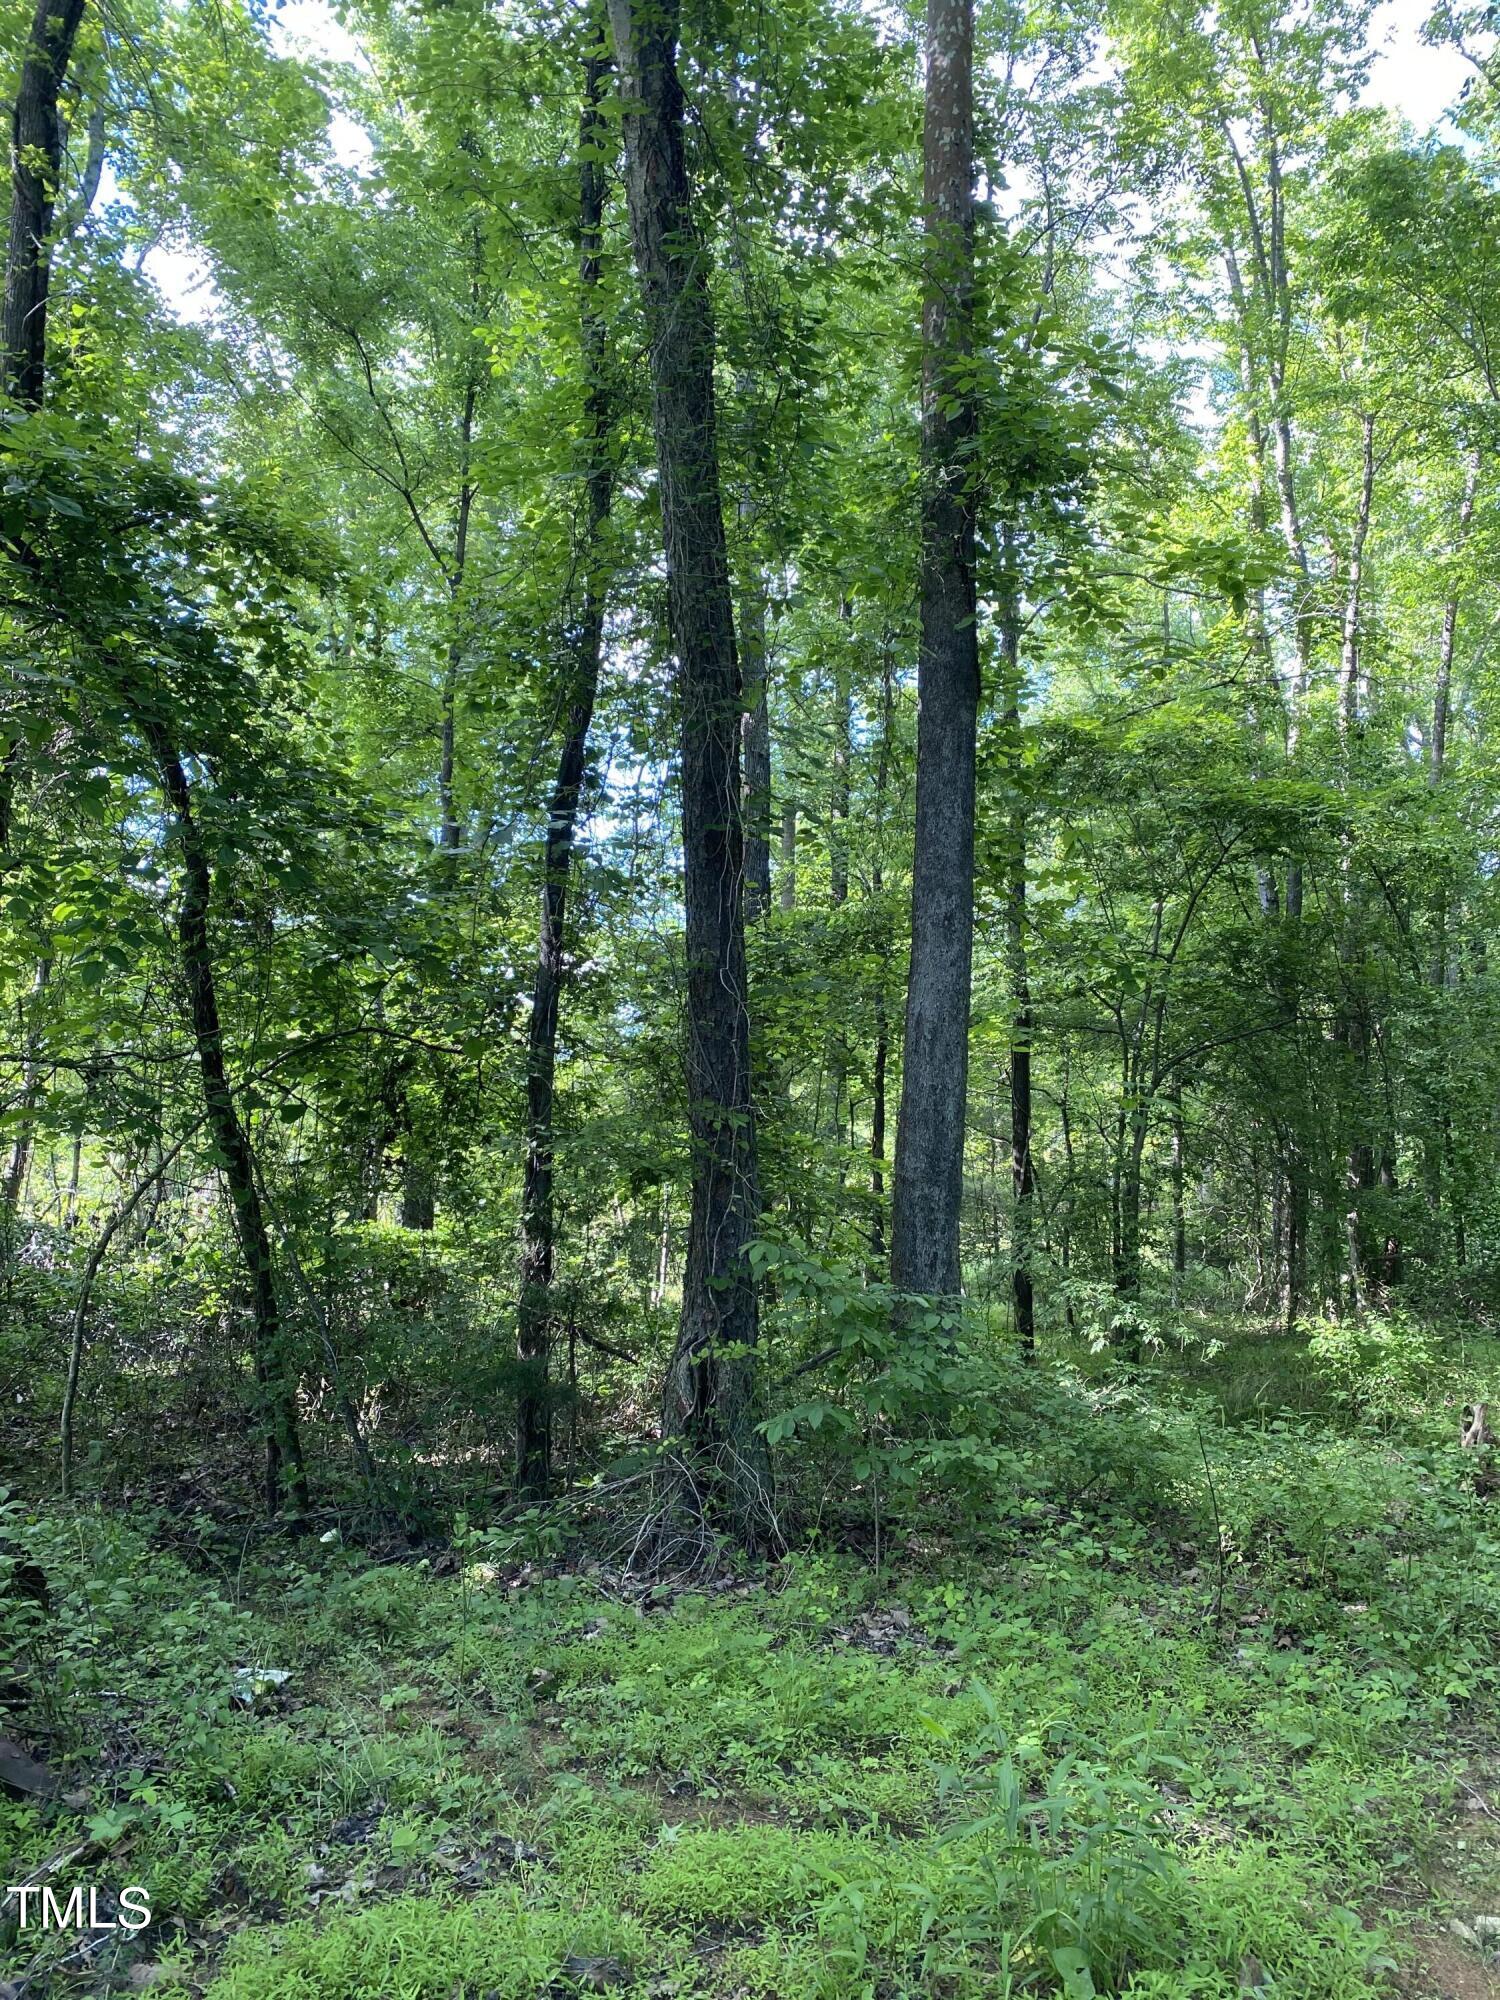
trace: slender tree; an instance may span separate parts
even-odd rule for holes
[[[604,568],[604,539],[612,499],[611,418],[605,323],[598,304],[607,177],[604,150],[606,127],[600,104],[609,62],[602,53],[591,53],[584,62],[584,98],[579,127],[579,226],[580,338],[585,389],[584,444],[585,455],[580,604],[568,642],[569,675],[564,736],[547,817],[538,950],[528,1038],[528,1135],[522,1202],[522,1248],[517,1353],[525,1371],[517,1409],[516,1464],[518,1487],[533,1496],[546,1491],[552,1448],[548,1389],[555,1232],[554,1197],[554,1116],[557,1030],[564,971],[564,927],[589,739],[601,667],[607,584]]]

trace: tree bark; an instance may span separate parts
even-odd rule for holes
[[[1459,605],[1458,589],[1455,584],[1445,598],[1437,671],[1434,690],[1432,731],[1429,749],[1429,783],[1435,787],[1441,784],[1446,769],[1446,748],[1451,708],[1451,687]],[[1459,509],[1455,553],[1461,553],[1468,539],[1475,509],[1480,463],[1480,452],[1475,448],[1467,454],[1464,486]]]
[[[524,1374],[517,1407],[516,1480],[519,1491],[538,1498],[548,1489],[551,1457],[550,1361],[555,1243],[554,1140],[556,1044],[564,962],[564,927],[589,738],[601,667],[606,596],[602,548],[612,500],[613,471],[609,453],[611,416],[606,367],[606,327],[598,305],[606,179],[604,159],[605,123],[600,107],[608,61],[601,52],[587,57],[580,125],[580,340],[585,382],[586,487],[581,608],[570,646],[572,673],[566,727],[548,813],[538,948],[528,1040],[528,1140],[522,1203],[522,1245],[517,1350]]]
[[[750,703],[743,716],[745,843],[745,914],[747,921],[758,921],[771,908],[770,815],[772,759],[764,633],[764,606],[756,588],[752,587],[753,611],[759,622],[759,629],[750,628],[751,664]]]
[[[1185,1129],[1180,1088],[1174,1088],[1171,1100],[1171,1146],[1170,1155],[1172,1242],[1172,1266],[1174,1282],[1174,1299],[1181,1279],[1185,1276],[1187,1264],[1186,1249],[1187,1238],[1185,1196]]]
[[[1360,498],[1351,537],[1344,614],[1342,623],[1339,694],[1339,729],[1341,746],[1347,760],[1361,727],[1360,702],[1360,627],[1364,574],[1364,554],[1371,517],[1375,468],[1373,415],[1366,414],[1361,417],[1362,466]]]
[[[744,861],[739,746],[741,694],[720,487],[713,378],[714,336],[706,257],[695,228],[684,146],[684,101],[677,69],[678,0],[609,0],[624,113],[626,184],[650,345],[654,420],[672,625],[679,664],[686,945],[689,1116],[693,1153],[692,1196],[680,1327],[663,1392],[663,1430],[701,1461],[684,1482],[684,1498],[698,1498],[702,1476],[739,1537],[752,1544],[766,1533],[770,1495],[769,1462],[756,1426],[754,1356],[758,1330],[757,1296],[747,1254],[759,1212],[742,903]]]
[[[961,1292],[960,1240],[973,922],[975,754],[980,683],[976,616],[974,463],[978,404],[967,368],[974,348],[973,57],[971,0],[931,0],[928,11],[924,143],[924,264],[919,696],[911,955],[906,1006],[902,1088],[893,1181],[892,1279],[899,1291],[952,1298]]]
[[[870,1144],[872,1209],[871,1260],[877,1276],[886,1258],[885,1206],[887,1098],[889,1047],[889,1016],[886,975],[885,912],[880,911],[882,941],[875,1000],[875,1036],[872,1073],[872,1107]],[[883,845],[894,719],[894,683],[888,635],[881,656],[881,732],[875,779],[872,893],[878,900],[883,894]]]
[[[1434,687],[1427,781],[1434,790],[1442,786],[1446,773],[1446,752],[1451,712],[1452,680],[1459,612],[1459,585],[1455,578],[1445,598]],[[1424,1175],[1434,1219],[1441,1225],[1445,1182],[1451,1181],[1452,1129],[1450,1108],[1444,1100],[1437,1134],[1429,1133],[1424,1143]],[[1449,904],[1447,884],[1440,873],[1435,894],[1432,984],[1441,993],[1449,981]],[[1468,542],[1474,514],[1481,460],[1477,446],[1466,454],[1464,484],[1459,508],[1454,554],[1460,555]],[[1455,1249],[1460,1267],[1464,1263],[1463,1218],[1455,1213]]]
[[[467,549],[474,494],[469,475],[478,387],[471,378],[467,384],[460,422],[460,486],[455,518],[453,560],[448,579],[451,626],[441,697],[439,776],[439,847],[447,855],[460,848],[462,837],[455,792],[456,723],[457,692],[463,663],[462,594],[467,564]]]
[[[36,1115],[42,1094],[42,1069],[39,1059],[41,1047],[41,1013],[50,982],[52,959],[43,957],[38,963],[27,1013],[19,1125],[12,1146],[0,1200],[4,1213],[7,1240],[13,1249],[19,1244],[14,1230],[18,1221],[33,1147]]]
[[[5,392],[27,409],[41,406],[46,370],[46,324],[55,201],[62,169],[63,135],[58,103],[84,10],[85,0],[37,0],[12,117],[11,177],[12,192],[3,316],[3,379]]]
[[[1011,801],[1004,918],[1005,952],[1011,999],[1010,1096],[1012,1204],[1012,1303],[1018,1344],[1025,1359],[1034,1358],[1036,1348],[1034,1283],[1035,1183],[1032,1144],[1032,1049],[1033,1023],[1026,935],[1026,818],[1022,796],[1023,770],[1019,605],[1012,584],[1000,619],[1004,710],[1002,718]],[[1007,556],[1012,538],[1007,530]]]
[[[269,1238],[250,1145],[227,1078],[208,923],[212,894],[212,874],[184,767],[162,724],[147,722],[145,731],[181,846],[184,882],[178,917],[178,935],[208,1126],[229,1197],[236,1233],[250,1282],[254,1320],[254,1362],[264,1443],[264,1493],[268,1516],[278,1510],[283,1472],[289,1474],[295,1506],[305,1512],[309,1497],[284,1347],[282,1320]]]
[[[834,729],[832,759],[832,782],[828,831],[831,902],[836,908],[847,902],[849,890],[851,795],[852,731],[850,677],[845,661],[838,659],[833,675]],[[852,606],[846,598],[841,609],[846,637],[852,617]]]
[[[406,1158],[403,1165],[400,1217],[401,1227],[412,1231],[423,1232],[432,1230],[435,1223],[435,1176],[432,1161],[425,1153],[414,1149]],[[409,1135],[408,1144],[415,1146]]]
[[[796,907],[797,808],[795,802],[788,802],[783,807],[781,819],[779,904],[782,912],[792,912]]]
[[[752,547],[748,550],[739,602],[739,632],[744,690],[744,711],[741,718],[745,868],[744,906],[746,922],[759,921],[771,908],[771,861],[770,854],[772,759],[768,693],[769,661],[766,628],[766,593],[764,580]],[[748,541],[756,512],[748,489],[741,493],[738,514]]]

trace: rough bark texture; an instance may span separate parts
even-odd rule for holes
[[[906,1007],[902,1090],[893,1181],[892,1278],[899,1289],[931,1296],[957,1296],[961,1287],[959,1228],[962,1190],[973,918],[975,761],[979,676],[975,584],[975,509],[972,488],[978,410],[964,368],[973,346],[973,68],[971,0],[932,0],[928,10],[924,153],[923,468],[916,825],[912,894],[912,946]]]
[[[268,1515],[278,1510],[283,1472],[289,1474],[295,1505],[305,1511],[308,1495],[293,1399],[287,1373],[281,1317],[269,1236],[249,1142],[227,1078],[208,925],[213,879],[183,764],[161,725],[147,724],[146,733],[181,847],[184,882],[178,917],[178,936],[208,1124],[230,1202],[236,1233],[250,1283],[254,1324],[254,1361],[264,1439],[264,1491]]]
[[[580,129],[580,338],[586,388],[584,435],[587,455],[581,603],[569,646],[571,677],[564,736],[548,812],[538,946],[528,1041],[528,1140],[522,1203],[522,1243],[517,1349],[524,1375],[517,1408],[516,1477],[519,1490],[540,1497],[549,1482],[551,1457],[549,1374],[555,1241],[554,1184],[554,1119],[556,1044],[564,964],[564,934],[568,888],[602,654],[607,589],[600,556],[613,493],[605,325],[596,303],[601,269],[601,234],[607,182],[602,152],[605,130],[600,105],[607,63],[602,55],[587,59]]]
[[[746,1251],[758,1214],[742,899],[744,865],[739,746],[741,695],[720,487],[713,380],[714,340],[705,255],[694,226],[684,148],[683,101],[677,66],[677,0],[609,0],[623,103],[627,193],[650,342],[654,418],[673,634],[679,663],[686,938],[688,1065],[693,1182],[680,1329],[663,1394],[663,1429],[698,1457],[688,1495],[696,1497],[701,1467],[739,1535],[752,1542],[763,1532],[769,1501],[769,1467],[755,1424],[753,1353],[757,1337],[757,1300]]]
[[[59,113],[59,98],[84,10],[85,0],[38,0],[13,111],[11,161],[12,194],[3,318],[4,391],[26,407],[37,408],[42,401],[46,359],[46,319],[54,209],[62,163],[63,131]]]

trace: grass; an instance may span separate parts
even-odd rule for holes
[[[54,1611],[28,1642],[36,1675],[25,1720],[65,1778],[67,1801],[0,1801],[5,1881],[82,1848],[59,1879],[148,1886],[152,1928],[50,1973],[76,1941],[0,1932],[0,1971],[28,1994],[105,1991],[115,1975],[173,2000],[519,2000],[578,1992],[810,2000],[1112,1993],[1195,2000],[1258,1990],[1285,2000],[1491,1991],[1482,1955],[1445,1937],[1446,1922],[1500,1910],[1500,1766],[1492,1729],[1500,1628],[1500,1508],[1475,1496],[1457,1436],[1456,1381],[1444,1363],[1393,1423],[1265,1414],[1228,1424],[1195,1370],[1164,1367],[1146,1384],[1054,1384],[1047,1433],[979,1521],[928,1504],[886,1538],[882,1570],[817,1542],[724,1590],[642,1592],[586,1552],[532,1562],[500,1535],[469,1532],[427,1559],[384,1563],[339,1541],[275,1542],[202,1515],[9,1509],[9,1538],[47,1573]],[[234,1670],[254,1663],[290,1673],[251,1710],[235,1702]],[[1495,1379],[1495,1352],[1473,1351],[1464,1378]]]

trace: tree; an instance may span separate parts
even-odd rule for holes
[[[924,143],[923,468],[916,825],[912,881],[912,945],[906,1004],[902,1088],[893,1181],[892,1278],[899,1291],[955,1297],[962,1288],[959,1229],[962,1192],[973,918],[975,763],[980,669],[975,577],[977,396],[974,377],[973,25],[971,0],[933,0],[928,13]]]
[[[654,426],[680,704],[689,1106],[694,1153],[691,1210],[680,1329],[663,1396],[663,1432],[712,1457],[736,1530],[749,1541],[764,1537],[770,1478],[763,1444],[755,1428],[753,1359],[758,1319],[754,1281],[746,1253],[759,1213],[743,916],[744,859],[740,755],[741,694],[719,476],[713,376],[714,336],[705,252],[696,232],[685,156],[683,95],[677,68],[678,11],[674,0],[609,0],[624,113],[626,180],[634,245],[650,337]]]
[[[56,9],[49,0],[38,0],[12,111],[11,202],[0,349],[3,353],[3,391],[26,409],[41,405],[46,372],[46,330],[55,207],[63,163],[63,128],[58,104],[84,13],[85,0],[66,0]]]
[[[597,302],[606,183],[605,124],[600,107],[608,60],[599,52],[584,58],[584,98],[579,127],[579,202],[580,338],[585,386],[584,459],[585,514],[580,561],[582,597],[567,642],[574,666],[567,695],[565,731],[547,821],[538,955],[529,1026],[527,1155],[522,1198],[522,1244],[517,1355],[530,1374],[518,1397],[516,1456],[518,1486],[533,1495],[546,1490],[551,1452],[547,1378],[551,1341],[551,1287],[554,1264],[553,1138],[558,1012],[564,973],[564,921],[603,646],[607,582],[604,536],[612,501],[611,396],[607,372],[607,332]]]

